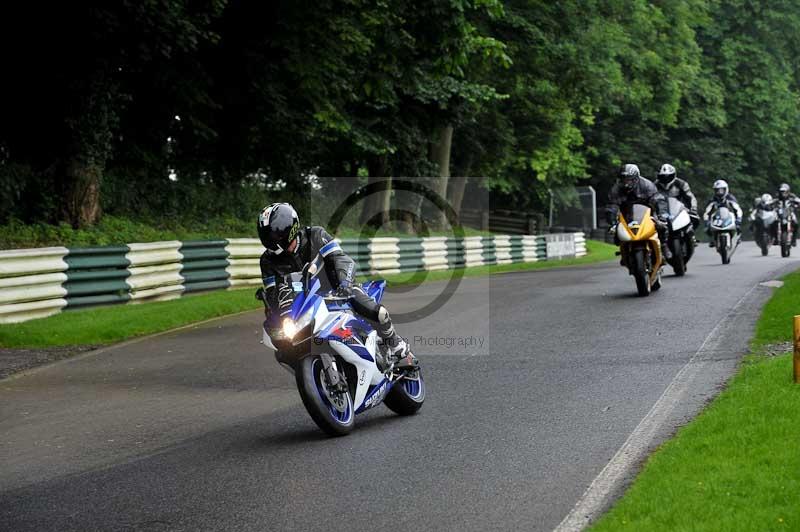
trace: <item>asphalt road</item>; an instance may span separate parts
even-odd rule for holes
[[[0,530],[320,530],[552,530],[561,521],[721,320],[727,323],[703,374],[695,380],[650,444],[658,444],[716,393],[746,348],[759,307],[771,291],[755,285],[800,265],[796,259],[762,258],[752,243],[745,243],[727,267],[706,247],[691,261],[686,278],[665,277],[664,288],[647,299],[634,297],[634,281],[616,263],[464,280],[445,306],[429,317],[399,326],[400,332],[411,339],[424,368],[429,395],[419,415],[401,419],[382,406],[358,418],[356,431],[346,438],[324,438],[304,410],[292,379],[259,344],[259,312],[225,319],[53,364],[0,382]],[[442,289],[443,283],[430,283],[413,291],[388,294],[386,303],[393,313],[413,313]]]

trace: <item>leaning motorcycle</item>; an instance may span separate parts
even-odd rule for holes
[[[667,261],[673,269],[676,276],[684,276],[687,264],[693,254],[695,246],[694,230],[689,213],[683,203],[675,198],[668,198],[670,216],[668,244],[672,255],[672,259]]]
[[[716,249],[720,256],[723,264],[729,264],[732,256],[740,242],[740,235],[736,224],[736,220],[734,214],[728,207],[722,206],[717,209],[712,216],[710,226],[712,239],[714,240]]]
[[[323,293],[318,275],[325,268],[320,259],[300,273],[293,273],[289,276],[294,296],[290,312],[280,324],[271,316],[263,324],[263,345],[273,351],[278,362],[294,376],[304,406],[315,423],[326,433],[333,436],[346,435],[353,429],[355,416],[382,403],[397,414],[410,416],[419,410],[425,398],[425,384],[418,366],[399,369],[388,353],[388,347],[382,346],[370,324],[354,314],[347,300]],[[371,281],[362,285],[365,292],[379,302],[383,297],[386,281]],[[255,296],[266,303],[262,289]]]
[[[761,250],[762,256],[768,255],[769,246],[777,237],[777,223],[778,217],[776,212],[772,207],[772,197],[765,193],[760,204],[751,215],[751,221],[753,225],[754,235],[756,243]]]
[[[778,234],[777,239],[781,249],[781,257],[790,257],[795,228],[796,220],[794,209],[793,202],[789,200],[780,200],[777,209],[777,216],[778,220],[777,229]]]
[[[620,212],[616,229],[616,234],[620,249],[621,262],[635,279],[638,295],[643,297],[649,295],[651,291],[657,291],[661,286],[662,256],[660,243],[655,223],[651,215],[651,209],[645,205],[634,204],[632,215],[628,220]]]

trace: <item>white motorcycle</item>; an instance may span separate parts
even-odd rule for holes
[[[694,228],[689,213],[684,204],[675,198],[668,198],[671,220],[669,226],[668,244],[672,254],[672,259],[667,261],[672,267],[676,276],[684,276],[687,264],[693,254],[695,245],[694,232]]]
[[[767,194],[763,194],[758,205],[751,214],[750,218],[753,229],[755,241],[761,250],[763,256],[768,255],[769,246],[775,240],[777,240],[777,227],[778,215],[774,207],[772,195]]]
[[[722,206],[717,209],[711,217],[711,235],[714,240],[716,249],[721,256],[722,264],[729,264],[732,256],[740,243],[740,235],[736,225],[736,220],[734,214],[728,207]]]
[[[397,414],[410,416],[419,410],[425,398],[425,385],[419,367],[396,368],[397,362],[391,361],[378,340],[376,331],[364,320],[354,315],[347,300],[323,294],[317,274],[325,268],[319,259],[300,273],[293,273],[289,276],[294,295],[290,313],[280,324],[270,317],[263,324],[263,345],[274,352],[277,361],[293,374],[304,405],[313,420],[326,433],[335,436],[347,434],[353,429],[355,416],[382,403]],[[386,285],[386,281],[371,281],[362,285],[365,292],[377,301],[381,300]],[[255,296],[266,304],[263,290],[259,289]]]

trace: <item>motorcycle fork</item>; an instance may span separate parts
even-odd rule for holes
[[[334,359],[329,353],[321,353],[320,356],[323,366],[323,370],[325,374],[331,389],[337,392],[347,391],[347,385],[345,380],[338,370]]]

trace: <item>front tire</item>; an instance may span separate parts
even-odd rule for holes
[[[729,264],[730,261],[728,245],[728,239],[722,234],[717,240],[717,248],[720,254],[721,258],[722,264]]]
[[[384,403],[388,408],[399,415],[406,416],[415,414],[421,407],[425,398],[425,384],[421,374],[421,370],[416,370],[416,378],[403,377],[400,381],[395,384],[385,398]]]
[[[780,241],[781,249],[781,257],[785,258],[789,257],[791,252],[791,240],[787,232],[783,231],[781,235],[781,243]]]
[[[638,248],[633,255],[633,263],[634,269],[633,274],[637,288],[637,292],[640,297],[645,297],[649,295],[651,290],[650,278],[647,271],[644,250]]]
[[[677,237],[672,240],[671,244],[673,257],[672,264],[675,275],[679,277],[684,275],[686,272],[686,264],[683,251],[682,239]]]
[[[317,355],[310,355],[302,360],[295,371],[296,381],[304,406],[318,427],[330,436],[341,436],[350,433],[354,426],[355,412],[353,406],[353,400],[350,394],[346,392],[334,393],[330,390],[325,376],[321,357]]]

